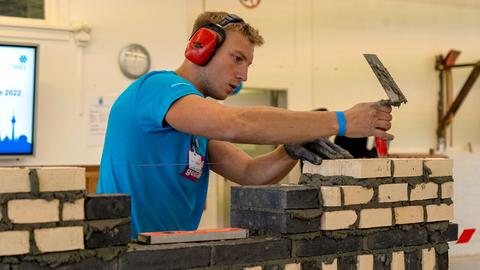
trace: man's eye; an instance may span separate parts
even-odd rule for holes
[[[238,56],[233,56],[234,61],[238,63],[242,61],[242,58]]]

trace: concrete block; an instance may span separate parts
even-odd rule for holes
[[[42,192],[70,191],[77,190],[85,190],[86,188],[85,168],[73,167],[43,167],[41,168],[36,168],[39,180],[39,191]]]
[[[419,223],[424,222],[424,213],[423,206],[406,206],[402,207],[396,207],[394,208],[395,220],[396,224],[406,224]]]
[[[438,186],[439,185],[433,182],[429,182],[427,183],[421,183],[416,185],[410,192],[410,201],[433,199],[437,198]]]
[[[439,158],[427,158],[425,159],[424,160],[424,166],[428,167],[431,171],[432,173],[428,176],[432,177],[451,176],[453,175],[453,160],[449,159]]]
[[[367,255],[361,255],[357,256],[357,270],[373,270],[373,255],[369,254],[365,254]]]
[[[188,244],[149,245],[147,246],[133,244],[127,252],[120,257],[120,265],[122,270],[149,270],[153,268],[169,270],[178,269],[187,269],[203,267],[209,267],[210,265],[211,255],[212,249],[210,245],[190,243]]]
[[[443,221],[452,220],[453,220],[454,216],[454,211],[453,204],[448,205],[446,204],[442,204],[440,205],[428,205],[426,206],[427,214],[427,222]]]
[[[365,240],[366,246],[366,250],[374,250],[387,249],[395,247],[408,246],[415,246],[427,244],[428,240],[428,236],[427,232],[425,228],[413,228],[407,231],[399,229],[392,229],[385,231],[381,231],[373,233],[367,235]]]
[[[245,207],[252,207],[272,209],[295,209],[318,208],[319,204],[318,195],[318,188],[302,185],[268,185],[266,186],[246,186],[232,187],[231,192],[231,205],[238,208]]]
[[[30,192],[31,190],[30,182],[29,177],[29,170],[26,168],[0,168],[0,194],[5,193],[13,193]]]
[[[373,208],[371,209],[364,209],[360,210],[360,217],[359,228],[369,228],[380,227],[391,226],[392,224],[392,209],[390,208]]]
[[[49,270],[53,269],[58,270],[82,270],[86,269],[93,270],[116,270],[120,269],[118,263],[117,259],[106,260],[96,257],[90,257],[88,258],[84,258],[77,262],[68,263],[60,265],[54,268],[47,266],[48,265],[42,266],[41,264],[34,261],[22,261],[19,266],[19,270]],[[7,269],[10,270],[10,268]]]
[[[286,264],[284,268],[284,270],[301,270],[302,268],[300,263],[292,263],[290,264]]]
[[[64,221],[77,220],[84,220],[85,218],[84,202],[84,198],[80,198],[82,199],[78,199],[73,202],[66,202],[63,204],[62,215],[62,220]]]
[[[341,210],[339,211],[335,211],[325,212],[321,215],[320,224],[320,230],[332,230],[347,229],[356,222],[357,218],[357,213],[353,210]]]
[[[436,252],[434,248],[424,248],[426,249],[422,249],[422,270],[434,270],[436,269],[435,264],[436,266]]]
[[[441,197],[442,199],[451,198],[453,197],[454,189],[454,182],[446,182],[442,184],[441,185]]]
[[[355,178],[368,178],[389,177],[391,176],[390,165],[390,159],[338,159],[336,160],[325,160],[319,165],[314,165],[308,162],[305,162],[303,171],[304,173],[317,174],[325,176],[349,176]]]
[[[87,227],[92,230],[86,235],[84,243],[87,249],[91,249],[107,247],[127,245],[130,241],[131,226],[130,222],[126,223],[122,223],[117,220],[97,220],[93,221],[87,221]]]
[[[124,194],[89,194],[85,199],[85,217],[87,220],[110,219],[114,219],[121,218],[130,217],[131,206],[130,204],[131,200],[129,195]]]
[[[374,192],[372,188],[368,188],[360,186],[344,186],[340,187],[342,188],[344,195],[344,205],[349,205],[366,204],[370,202],[373,197]]]
[[[49,252],[63,251],[74,250],[80,250],[84,249],[84,235],[82,226],[72,226],[70,227],[61,227],[38,229],[34,229],[34,236],[35,242],[40,252],[44,253]]]
[[[338,259],[338,269],[341,270],[357,270],[356,267],[356,256],[343,256]]]
[[[407,252],[404,253],[405,259],[405,269],[412,270],[422,270],[421,257],[420,251],[416,250]]]
[[[423,161],[422,159],[414,158],[393,158],[392,160],[391,158],[393,169],[393,177],[409,177],[422,176],[423,174]]]
[[[359,236],[349,236],[343,239],[335,239],[324,236],[308,239],[295,240],[295,245],[294,256],[299,257],[309,257],[327,255],[336,254],[340,251],[343,253],[358,251],[362,250],[362,238]]]
[[[297,215],[289,212],[276,212],[236,209],[231,209],[231,226],[235,227],[279,233],[298,233],[318,231],[320,227],[320,210],[311,210],[307,209],[303,210],[296,210]]]
[[[212,245],[213,249],[212,266],[221,265],[248,264],[274,260],[286,259],[290,258],[291,252],[291,241],[287,239],[271,239],[267,238],[265,239],[256,239],[234,240],[230,240],[216,243]]]
[[[28,254],[30,249],[29,238],[29,231],[2,231],[0,234],[0,256],[6,256],[17,255]]]
[[[394,202],[403,201],[407,201],[408,199],[408,183],[398,183],[396,184],[387,184],[379,185],[378,190],[379,188],[378,197],[380,203]]]
[[[338,270],[338,259],[336,258],[331,262],[333,263],[327,264],[326,262],[322,262],[322,268],[320,269],[325,270]]]
[[[376,254],[374,258],[374,267],[369,269],[382,270],[391,270],[390,263],[391,263],[387,257],[386,254]]]
[[[340,187],[336,186],[322,186],[320,189],[321,194],[323,203],[323,206],[330,207],[336,207],[341,206],[341,192]]]
[[[19,224],[30,224],[34,223],[55,222],[59,221],[59,201],[55,199],[50,201],[42,199],[20,199],[18,200],[10,200],[7,204],[7,208],[8,216],[12,223]]]
[[[405,261],[404,252],[402,251],[392,252],[391,270],[405,270]]]

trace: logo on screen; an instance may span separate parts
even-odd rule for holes
[[[21,55],[19,58],[20,62],[22,63],[26,63],[27,61],[27,57],[25,55]]]

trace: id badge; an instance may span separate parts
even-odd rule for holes
[[[194,151],[190,150],[188,154],[188,165],[182,174],[185,177],[193,181],[198,181],[201,177],[205,160],[205,158],[199,154]]]

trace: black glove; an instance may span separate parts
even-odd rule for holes
[[[300,144],[292,144],[284,145],[284,147],[289,156],[294,159],[299,159],[308,161],[313,164],[318,165],[322,163],[322,159],[342,159],[353,158],[353,156],[346,150],[335,144],[328,139],[324,138],[320,138],[313,141],[308,142]]]

